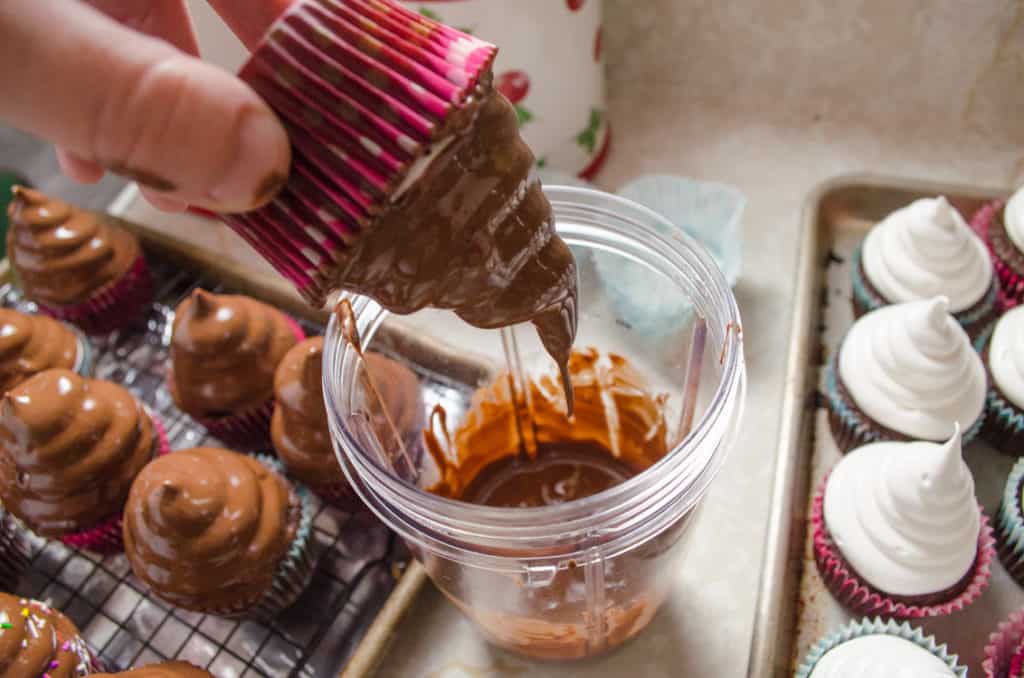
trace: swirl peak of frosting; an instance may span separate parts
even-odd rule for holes
[[[0,309],[0,393],[4,393],[33,375],[50,368],[73,369],[80,359],[79,339],[74,332],[62,323],[49,317],[24,314],[11,309]]]
[[[985,368],[965,332],[948,312],[948,301],[941,296],[930,300],[887,306],[867,314],[854,323],[839,348],[838,369],[840,380],[858,407],[874,420],[883,426],[912,438],[934,441],[946,440],[957,421],[965,430],[976,421],[983,411],[987,392]]]
[[[953,670],[939,657],[913,642],[894,635],[874,634],[856,637],[841,643],[826,653],[815,665],[809,678],[915,678],[956,678]]]
[[[201,289],[197,289],[176,308],[170,354],[172,364],[170,386],[175,401],[182,410],[197,416],[213,416],[258,408],[272,397],[275,370],[283,356],[298,340],[288,318],[278,310],[254,299],[240,295],[217,295]]]
[[[0,675],[25,677],[48,676],[52,678],[77,678],[91,674],[91,663],[89,653],[76,628],[62,613],[41,602],[13,596],[0,592]]]
[[[824,501],[825,524],[835,544],[853,569],[876,589],[892,595],[913,596],[935,593],[954,587],[971,570],[977,554],[980,519],[973,478],[962,457],[960,428],[956,426],[954,435],[943,444],[916,441],[908,443],[888,442],[870,444],[854,450],[838,463],[827,480]]]
[[[37,374],[10,391],[0,401],[0,498],[7,509],[41,535],[51,537],[89,528],[120,511],[135,476],[156,452],[157,440],[152,420],[127,389],[111,382],[85,378],[69,370],[53,369]]]
[[[1019,408],[1024,409],[1024,307],[1019,306],[1005,313],[998,321],[992,335],[988,349],[988,365],[994,382],[1003,395]]]
[[[967,309],[982,299],[991,286],[993,272],[985,245],[971,230],[959,213],[943,196],[918,200],[890,214],[870,231],[863,244],[862,263],[867,280],[890,303],[901,303],[931,298],[941,294],[949,298],[951,312],[956,313]]]
[[[56,305],[67,305],[85,300],[94,292],[122,277],[140,256],[141,250],[136,237],[95,214],[48,197],[37,191],[18,186],[13,189],[14,197],[8,208],[10,227],[8,234],[8,252],[22,288],[29,298]]]
[[[92,674],[92,678],[113,678],[117,676],[121,678],[214,678],[213,674],[188,662],[178,660],[154,664],[114,674],[103,673],[99,674]]]
[[[255,458],[216,448],[192,448],[161,457],[146,466],[133,483],[125,509],[124,526],[125,551],[134,573],[165,600],[191,610],[228,611],[256,603],[269,590],[278,563],[285,555],[295,533],[297,520],[293,515],[290,487],[283,479]]]
[[[1004,227],[1010,239],[1019,251],[1024,252],[1024,187],[1021,187],[1013,194],[1004,207],[1003,216]]]

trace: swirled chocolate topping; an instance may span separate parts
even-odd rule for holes
[[[60,322],[45,316],[28,315],[9,309],[0,309],[0,393],[5,393],[33,375],[51,368],[73,369],[78,358],[78,338],[72,330]]]
[[[84,378],[69,370],[53,369],[37,374],[7,393],[0,401],[0,498],[7,509],[41,536],[55,537],[89,528],[121,511],[134,478],[156,452],[157,440],[152,419],[126,389],[112,382]]]
[[[134,235],[104,220],[99,216],[23,187],[15,187],[13,200],[8,207],[10,226],[7,236],[7,251],[22,288],[29,299],[55,305],[66,305],[84,301],[96,291],[122,277],[132,266],[141,252],[138,240]]]
[[[488,78],[448,136],[435,144],[434,157],[409,170],[405,182],[369,228],[337,262],[332,285],[370,296],[393,313],[409,313],[428,306],[452,310],[470,324],[483,328],[497,328],[528,321],[535,325],[543,344],[560,367],[567,387],[567,362],[577,326],[577,274],[575,260],[566,243],[556,234],[551,208],[532,169],[535,158],[519,134],[516,115],[512,105],[492,87]]]
[[[643,471],[668,452],[665,396],[651,394],[642,375],[623,357],[613,353],[601,355],[595,348],[573,351],[568,366],[577,400],[573,418],[568,417],[561,384],[547,375],[529,382],[530,400],[515,400],[507,373],[474,394],[472,407],[452,438],[451,450],[445,454],[432,428],[426,432],[427,448],[441,472],[441,480],[429,489],[434,493],[475,503],[503,506],[538,506],[574,500],[597,493]]]
[[[125,553],[135,574],[161,598],[186,609],[226,613],[243,610],[259,601],[271,587],[277,565],[286,554],[298,524],[289,486],[285,480],[252,457],[217,448],[191,448],[163,456],[146,466],[133,483],[124,514]]]
[[[168,661],[114,674],[92,674],[94,678],[112,678],[116,676],[123,678],[214,678],[211,673],[188,662],[182,661]]]
[[[219,295],[197,289],[176,308],[170,352],[171,370],[169,385],[172,396],[180,409],[195,416],[214,416],[242,412],[260,407],[273,396],[275,370],[281,359],[298,341],[287,317],[279,311],[257,300],[241,295]]]
[[[43,603],[0,593],[0,675],[15,678],[37,678],[48,675],[52,678],[76,678],[90,674],[91,663],[89,655],[77,629],[62,613]]]

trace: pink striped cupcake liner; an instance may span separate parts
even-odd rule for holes
[[[986,678],[1005,678],[1012,675],[1012,669],[1024,638],[1024,608],[1013,613],[1005,620],[999,624],[995,632],[990,635],[988,643],[984,650],[984,659],[981,665]]]
[[[73,548],[86,550],[104,555],[123,552],[122,513],[119,513],[88,529],[62,536],[59,541]],[[154,457],[163,456],[170,452],[170,447],[165,427],[162,421],[155,415],[147,411],[153,424],[157,437],[157,449]]]
[[[813,501],[810,519],[813,536],[813,548],[816,565],[826,586],[838,602],[856,615],[892,617],[898,619],[915,619],[948,615],[961,610],[979,597],[986,589],[990,580],[992,562],[996,554],[993,530],[986,515],[982,511],[977,556],[969,583],[963,591],[948,601],[931,605],[910,605],[895,601],[885,594],[876,590],[852,572],[827,533],[823,512],[824,491],[827,481],[827,476]]]
[[[240,74],[281,117],[292,143],[292,170],[287,183],[268,206],[243,214],[219,215],[315,305],[321,306],[332,282],[329,269],[380,213],[409,170],[445,132],[448,123],[482,81],[486,80],[497,49],[492,45],[411,11],[390,0],[299,0],[274,23]]]
[[[1000,285],[999,299],[1003,310],[1009,310],[1024,301],[1024,277],[999,256],[993,247],[989,237],[989,230],[994,219],[1005,207],[1006,200],[998,200],[986,204],[975,213],[971,220],[971,226],[986,244]]]
[[[270,432],[270,425],[274,407],[274,402],[272,397],[260,406],[250,411],[218,417],[194,417],[207,431],[211,435],[218,439],[226,446],[232,449],[245,451],[271,449]],[[290,317],[285,317],[299,343],[306,338],[304,331],[298,323]]]
[[[49,306],[41,303],[37,303],[40,312],[63,321],[73,324],[88,335],[99,335],[106,334],[122,328],[137,319],[141,312],[153,300],[154,286],[150,271],[144,257],[140,254],[131,267],[122,277],[100,289],[83,302],[66,306]]]

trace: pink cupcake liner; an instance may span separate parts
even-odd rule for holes
[[[122,522],[123,514],[119,513],[88,529],[62,536],[59,541],[73,548],[86,550],[104,555],[123,552],[124,548],[123,541]],[[156,456],[163,456],[171,452],[165,426],[157,416],[147,412],[152,422],[157,435],[158,443]]]
[[[230,448],[238,450],[269,449],[273,446],[270,441],[270,425],[274,407],[274,402],[272,397],[258,408],[246,412],[219,417],[194,417],[209,433]],[[284,316],[299,343],[307,337],[301,326],[289,316]]]
[[[824,491],[827,480],[827,476],[814,498],[810,519],[813,535],[813,547],[816,564],[826,586],[838,602],[856,615],[893,617],[899,619],[915,619],[947,615],[961,610],[980,596],[988,586],[992,562],[995,557],[995,541],[988,517],[982,512],[977,554],[972,577],[965,590],[950,600],[943,603],[925,606],[911,605],[896,601],[871,587],[860,579],[850,570],[827,534],[823,512]]]
[[[1006,200],[997,200],[985,205],[974,214],[971,220],[971,226],[986,244],[1000,285],[999,298],[1003,310],[1009,310],[1024,301],[1024,277],[1008,265],[994,250],[988,237],[990,227],[995,217],[1005,206]]]
[[[82,303],[65,306],[49,306],[42,303],[37,303],[40,312],[63,321],[73,324],[89,335],[103,335],[124,327],[136,319],[145,306],[152,301],[154,293],[152,276],[144,257],[140,254],[131,267],[122,277],[94,293]]]
[[[391,0],[303,0],[295,3],[276,21],[239,74],[281,116],[293,146],[292,170],[287,183],[272,203],[254,212],[220,216],[316,306],[322,303],[331,282],[325,269],[335,263],[384,207],[410,167],[444,134],[446,125],[488,73],[496,52],[495,46],[412,12]]]
[[[1010,673],[1011,663],[1024,637],[1024,608],[1013,613],[1005,620],[998,625],[997,630],[990,635],[988,643],[984,650],[984,659],[981,665],[986,678],[1006,678]]]

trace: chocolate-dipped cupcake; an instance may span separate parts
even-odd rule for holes
[[[179,408],[200,422],[216,437],[229,446],[245,449],[269,447],[269,426],[273,408],[274,376],[276,368],[286,353],[304,337],[302,330],[290,317],[268,305],[243,295],[220,295],[197,289],[177,307],[173,324],[168,382],[171,395]]]
[[[280,363],[275,375],[275,407],[271,429],[274,447],[290,474],[305,484],[328,503],[345,510],[360,508],[360,503],[348,483],[334,453],[328,426],[322,386],[323,336],[308,338],[291,349]],[[383,446],[391,445],[394,438],[393,425],[407,448],[412,445],[410,439],[422,428],[423,408],[417,377],[405,366],[375,353],[366,353],[364,363],[387,408],[387,416],[375,405],[370,405],[374,428]]]
[[[137,317],[153,295],[152,280],[138,240],[134,235],[99,215],[83,210],[24,187],[15,187],[13,200],[9,206],[10,227],[7,236],[7,252],[16,278],[26,297],[37,304],[41,312],[76,325],[88,334],[104,334],[123,327]]]
[[[309,583],[316,562],[310,531],[313,509],[307,489],[284,480],[276,459],[251,457],[219,448],[192,448],[161,457],[144,468],[132,485],[125,512],[124,531],[125,551],[134,574],[160,599],[185,609],[229,617],[269,618],[295,601]]]
[[[121,551],[121,514],[133,479],[152,458],[168,451],[162,425],[123,387],[107,381],[85,378],[69,370],[53,369],[37,374],[4,395],[0,403],[0,496],[6,509],[42,537],[59,538],[69,545],[101,552]]]
[[[92,654],[74,624],[60,612],[41,602],[0,593],[0,675],[22,678],[78,678],[99,672],[103,668]]]
[[[46,316],[33,316],[3,307],[0,311],[0,394],[5,393],[33,375],[51,368],[70,369],[86,377],[91,373],[92,365],[91,350],[85,337],[79,334],[69,326]]]
[[[170,661],[154,664],[114,674],[94,674],[94,678],[112,678],[117,675],[123,678],[214,678],[213,674],[188,662],[182,661]]]

